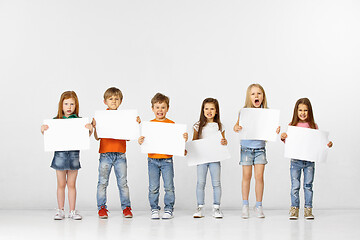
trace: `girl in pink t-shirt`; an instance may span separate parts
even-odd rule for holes
[[[295,159],[291,159],[290,176],[291,174],[291,205],[289,219],[297,219],[299,214],[299,208],[300,204],[299,197],[300,184],[301,170],[303,171],[304,176],[304,180],[303,184],[305,201],[304,216],[307,219],[315,219],[312,213],[313,185],[315,167],[315,163],[313,162]],[[309,98],[301,98],[296,102],[291,123],[288,125],[314,129],[318,129],[318,127],[314,120],[312,108]],[[281,133],[281,139],[284,143],[287,137],[287,133]],[[326,145],[330,148],[333,146],[331,141]]]

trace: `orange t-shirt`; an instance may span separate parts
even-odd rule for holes
[[[99,153],[115,152],[124,153],[126,152],[126,140],[122,140],[105,138],[101,138],[100,140],[100,144]]]
[[[153,154],[148,154],[148,156],[149,158],[162,159],[170,158],[174,155],[169,155],[161,154],[151,153]],[[176,123],[174,122],[173,121],[166,118],[164,121],[160,121],[155,119],[151,120],[151,122],[155,122],[168,123]]]

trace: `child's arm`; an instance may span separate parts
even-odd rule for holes
[[[238,132],[242,130],[242,126],[239,125],[239,117],[235,125],[234,126],[233,130],[238,133]]]
[[[44,125],[41,126],[41,132],[43,135],[45,131],[48,130],[49,126],[44,124]]]
[[[220,134],[222,134],[222,138],[223,137],[221,141],[221,145],[227,145],[227,141],[225,137],[225,130]]]
[[[94,131],[94,138],[98,141],[99,140],[96,129],[96,121],[93,117],[92,124]]]
[[[92,124],[89,123],[84,126],[88,129],[89,129],[89,138],[93,132],[93,128]]]

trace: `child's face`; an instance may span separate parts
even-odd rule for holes
[[[306,122],[306,121],[308,117],[308,106],[304,104],[299,104],[298,109],[298,117],[300,120],[300,122]]]
[[[63,107],[62,105],[63,109],[62,107],[63,111],[63,114],[67,117],[68,117],[72,114],[74,113],[76,106],[75,99],[71,98],[70,98],[63,100]]]
[[[214,103],[205,103],[204,108],[204,115],[206,118],[208,122],[213,122],[213,120],[216,114],[216,108]]]
[[[154,112],[156,120],[160,120],[161,121],[166,119],[166,114],[168,111],[168,107],[166,103],[164,102],[160,103],[158,102],[153,104],[155,105],[152,107],[152,111]]]
[[[110,110],[117,110],[120,105],[122,101],[121,101],[119,96],[112,96],[103,101],[108,107]]]
[[[252,104],[255,108],[257,108],[261,107],[261,105],[263,101],[263,93],[261,89],[255,86],[250,89],[250,97]]]

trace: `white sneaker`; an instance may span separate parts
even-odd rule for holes
[[[265,218],[265,216],[263,212],[263,207],[261,206],[257,207],[254,208],[254,209],[257,217],[260,218]]]
[[[242,218],[247,219],[249,218],[249,205],[243,205],[242,210]]]
[[[81,220],[82,218],[82,217],[78,212],[77,210],[71,210],[68,217],[74,220]]]
[[[199,205],[198,208],[197,208],[195,213],[193,214],[193,218],[200,218],[204,217],[204,207],[203,205]]]
[[[173,217],[173,212],[169,210],[165,210],[163,215],[162,218],[163,219],[172,219]]]
[[[213,207],[213,212],[212,216],[215,218],[223,218],[223,214],[220,209],[220,206],[217,205]]]
[[[63,220],[65,218],[65,214],[64,210],[60,209],[58,209],[57,208],[56,213],[54,217],[54,220]]]
[[[152,210],[151,211],[151,219],[157,220],[155,219],[160,219],[159,210],[158,209],[154,209]]]

